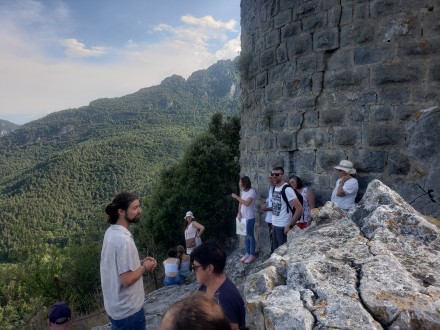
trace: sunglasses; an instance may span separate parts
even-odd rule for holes
[[[198,268],[204,266],[202,264],[198,265],[193,265],[195,264],[191,265],[192,272],[193,271],[194,271]]]
[[[273,173],[269,174],[273,177],[273,176],[277,177],[281,175],[281,173]]]

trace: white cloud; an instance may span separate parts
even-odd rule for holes
[[[227,30],[231,31],[236,32],[235,28],[236,24],[235,20],[232,19],[226,22],[224,22],[216,20],[211,16],[206,16],[199,18],[197,18],[191,15],[186,15],[181,17],[182,22],[186,23],[186,24],[199,26],[203,28],[205,28]]]
[[[100,46],[94,46],[87,48],[85,44],[80,42],[74,38],[65,39],[60,42],[65,48],[66,55],[73,57],[98,57],[107,54],[106,47]]]
[[[55,59],[47,56],[47,46],[56,42],[60,45],[60,35],[65,34],[50,28],[59,25],[54,23],[62,17],[68,20],[68,9],[61,6],[51,15],[40,14],[43,10],[35,1],[20,1],[28,5],[19,15],[8,16],[8,20],[0,20],[0,119],[8,119],[4,115],[26,118],[33,118],[64,109],[83,106],[98,98],[107,97],[116,97],[132,93],[142,88],[158,84],[165,78],[175,73],[186,78],[193,72],[207,67],[220,59],[232,58],[236,56],[240,46],[240,38],[233,30],[236,23],[216,21],[212,18],[196,18],[188,15],[182,20],[185,24],[174,26],[163,24],[157,25],[154,29],[157,41],[150,43],[140,40],[128,40],[121,48],[86,45],[73,36],[61,42],[68,57]],[[33,34],[17,23],[21,19],[25,17],[31,22],[39,22],[45,24],[45,28]],[[95,59],[92,64],[86,59],[91,57]],[[105,62],[99,59],[106,57]]]

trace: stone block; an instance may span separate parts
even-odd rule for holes
[[[261,88],[266,86],[268,82],[268,76],[267,71],[264,71],[257,75],[256,80],[256,86],[257,88]]]
[[[285,132],[283,131],[278,134],[277,140],[277,144],[278,148],[290,150],[295,150],[297,149],[296,142],[297,144],[296,137],[296,133],[294,132]]]
[[[353,102],[354,105],[363,107],[369,105],[376,104],[377,102],[377,96],[376,92],[372,91],[363,91],[359,92],[353,93],[353,96],[349,91],[346,95],[349,102]]]
[[[339,24],[340,26],[349,25],[352,23],[353,13],[353,6],[351,5],[345,5],[341,7],[343,8],[342,9],[340,22]]]
[[[320,120],[320,124],[326,126],[341,126],[344,124],[345,118],[345,114],[346,112],[344,108],[329,108],[325,109],[321,109],[319,115]]]
[[[269,132],[265,132],[267,133],[263,133],[261,139],[260,144],[261,142],[261,149],[266,150],[267,150],[271,149],[275,147],[276,140],[274,134]]]
[[[301,34],[302,30],[302,28],[301,21],[295,21],[281,28],[281,39],[283,40],[292,36],[296,35]]]
[[[264,51],[266,49],[265,38],[261,37],[259,38],[255,38],[255,53],[259,54],[260,53]]]
[[[309,92],[311,88],[311,79],[309,78],[302,78],[301,80],[297,79],[291,80],[286,82],[285,85],[285,95],[288,97],[297,97],[301,95],[305,94]]]
[[[399,83],[410,83],[408,82],[416,83],[420,82],[424,76],[424,71],[421,65],[412,64],[406,63],[394,63],[392,64],[376,64],[371,67],[370,82],[371,86],[379,86],[388,84]]]
[[[293,113],[289,113],[288,116],[288,127],[293,131],[297,131],[301,128],[302,122],[303,124],[304,118],[303,113],[299,113],[295,112]]]
[[[410,88],[401,86],[399,87],[395,87],[387,86],[378,91],[378,104],[393,105],[401,105],[407,103],[410,97]]]
[[[440,21],[438,11],[431,11],[426,14],[423,18],[423,35],[427,38],[435,38],[439,36],[440,34]]]
[[[312,74],[312,92],[317,94],[321,93],[323,84],[323,72],[317,72]]]
[[[302,109],[303,108],[310,108],[316,106],[316,98],[313,94],[309,93],[303,95],[301,95],[295,98],[294,99],[294,107]]]
[[[277,100],[283,96],[283,86],[282,82],[276,82],[272,83],[269,83],[265,88],[265,98],[266,102],[271,102]]]
[[[324,88],[344,88],[351,87],[368,86],[369,75],[369,71],[367,67],[358,67],[354,69],[347,68],[346,70],[333,71],[329,71],[325,72],[324,77]]]
[[[380,20],[380,24],[377,24],[376,40],[384,42],[389,42],[393,41],[402,42],[406,42],[408,38],[402,38],[408,36],[415,36],[415,32],[418,31],[417,36],[422,35],[421,28],[422,30],[422,23],[417,21],[414,16],[410,16],[406,13],[402,13],[402,14],[390,16]],[[411,37],[411,42],[413,39]]]
[[[300,35],[291,37],[287,39],[286,40],[288,49],[289,59],[291,62],[297,55],[312,51],[312,35],[310,34],[302,34]]]
[[[420,38],[419,40],[400,44],[396,55],[406,58],[410,59],[423,58],[433,54],[440,54],[440,38],[427,39],[425,38]]]
[[[367,145],[371,147],[382,147],[402,145],[404,142],[404,133],[400,127],[381,124],[380,125],[370,126],[366,128]]]
[[[309,75],[317,70],[317,58],[316,56],[313,52],[312,54],[308,54],[305,56],[298,57],[297,62],[297,70],[303,74],[305,75]]]
[[[371,1],[371,5],[370,3],[371,8],[370,13],[371,17],[376,18],[390,15],[394,14],[398,12],[400,8],[399,3],[399,1],[391,0],[374,0],[376,1]]]
[[[266,34],[265,39],[267,49],[268,48],[274,47],[279,45],[280,41],[280,30],[278,29],[274,29],[276,30],[272,30]]]
[[[285,80],[291,80],[294,78],[296,69],[295,61],[289,61],[291,62],[287,62],[279,64],[269,69],[269,81],[270,83],[277,82]]]
[[[440,82],[440,63],[436,61],[429,65],[429,71],[430,75],[429,76],[432,81],[436,82]]]
[[[281,63],[289,61],[288,60],[287,46],[286,43],[281,43],[277,48],[277,63]]]
[[[418,111],[420,110],[420,106],[416,105],[400,105],[396,107],[395,112],[395,116],[398,120],[403,121],[407,121],[411,120],[413,116],[418,116]]]
[[[354,126],[359,126],[367,122],[368,122],[368,107],[362,106],[353,105],[350,112],[349,113],[349,125]]]
[[[322,5],[322,1],[320,0],[312,0],[308,1],[301,1],[300,5],[295,7],[293,10],[295,16],[302,19],[304,17],[305,17],[318,14],[321,12]]]
[[[392,108],[390,106],[382,105],[378,105],[376,106],[370,106],[369,119],[372,122],[390,121],[394,119]]]
[[[334,52],[327,54],[325,54],[327,59],[327,66],[326,70],[335,71],[336,71],[350,67],[353,65],[353,50],[349,49],[342,49],[340,48]]]
[[[334,147],[360,147],[361,145],[361,132],[360,130],[356,128],[345,127],[343,128],[334,128],[333,133],[333,143]]]
[[[292,20],[292,11],[291,9],[287,9],[285,10],[284,10],[274,17],[274,27],[277,28],[289,24]]]
[[[316,51],[326,51],[333,50],[339,48],[339,29],[337,28],[330,28],[330,29],[319,31],[314,33],[313,40],[313,49]]]
[[[353,16],[353,17],[355,21],[359,20],[363,20],[368,19],[370,15],[369,10],[369,6],[370,2],[368,1],[369,2],[365,1],[367,2],[357,3],[354,5]]]
[[[336,171],[333,166],[337,166],[342,159],[347,159],[344,153],[341,149],[331,150],[323,150],[321,149],[316,152],[316,169],[317,173],[335,173]]]
[[[310,109],[305,109],[304,116],[304,127],[318,127],[319,125],[319,120],[318,111],[315,110],[315,108],[308,108]]]
[[[275,65],[276,65],[276,49],[273,47],[261,53],[260,58],[260,66],[263,70],[271,67]]]
[[[259,136],[253,136],[250,138],[249,145],[249,150],[252,151],[258,151],[260,148],[260,140]]]
[[[410,161],[408,156],[398,151],[394,151],[396,152],[391,152],[388,157],[388,174],[391,175],[404,175],[404,176],[409,174],[411,167]]]
[[[257,156],[257,160],[258,168],[261,170],[267,170],[268,167],[267,156],[265,153],[259,153]]]
[[[303,150],[298,150],[293,153],[292,164],[292,172],[298,173],[312,169],[314,169],[316,165],[316,156],[315,151]]]
[[[278,131],[282,130],[286,128],[288,124],[287,121],[287,114],[276,114],[272,116],[271,121],[271,129],[277,130]]]
[[[384,173],[387,165],[387,159],[388,153],[383,150],[359,150],[359,158],[356,162],[356,168],[359,173]]]
[[[334,8],[336,7],[340,7],[341,3],[341,1],[339,0],[327,0],[322,2],[322,10],[325,11],[329,11]]]
[[[302,18],[302,22],[303,32],[308,32],[312,33],[316,31],[320,30],[326,27],[327,25],[327,12],[323,12],[318,14]]]
[[[327,129],[323,128],[309,128],[305,129],[301,129],[298,133],[297,141],[299,149],[316,149],[328,146],[329,140],[329,135]]]
[[[395,44],[387,43],[382,43],[384,44],[379,44],[372,46],[359,47],[354,50],[354,63],[357,65],[370,64],[379,62],[381,63],[391,61],[394,56],[395,50]]]
[[[416,103],[423,102],[423,103],[434,104],[440,104],[440,97],[439,88],[438,84],[435,84],[431,86],[427,86],[419,85],[411,88],[410,100]]]
[[[336,5],[329,9],[327,13],[328,17],[328,27],[330,27],[330,28],[339,26],[339,25],[341,18],[342,12],[342,8],[340,5]]]
[[[280,9],[281,10],[290,9],[298,6],[300,1],[301,0],[280,0],[280,5],[279,3]]]

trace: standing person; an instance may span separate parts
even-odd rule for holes
[[[239,203],[237,217],[239,219],[246,219],[245,253],[245,255],[239,260],[247,264],[254,262],[256,260],[255,251],[255,238],[254,234],[255,220],[254,207],[256,196],[256,192],[251,186],[251,182],[248,176],[243,176],[240,180],[239,184],[241,192],[241,196],[240,197],[234,193],[231,194],[232,198],[236,199]]]
[[[266,212],[266,215],[265,220],[267,223],[269,230],[269,234],[271,253],[274,251],[273,244],[273,238],[272,217],[272,196],[274,188],[274,184],[272,178],[272,177],[269,173],[268,181],[269,179],[269,187],[268,196],[265,201],[265,202],[262,203],[262,208],[261,206],[262,211]]]
[[[67,330],[71,328],[71,311],[69,307],[65,302],[59,301],[51,306],[48,316],[48,329],[55,330]]]
[[[179,260],[177,255],[177,251],[173,249],[170,249],[167,254],[168,258],[163,261],[164,270],[165,274],[164,281],[164,286],[178,285],[181,283],[179,275],[179,268],[180,260]]]
[[[245,326],[245,304],[238,290],[232,281],[224,275],[224,270],[226,262],[226,255],[220,244],[215,242],[206,242],[200,246],[196,247],[190,255],[192,265],[192,269],[196,276],[197,283],[201,284],[199,291],[203,292],[210,297],[214,297],[222,308],[229,322],[232,330]]]
[[[358,190],[358,181],[353,176],[356,172],[351,161],[345,160],[341,160],[338,166],[333,167],[337,170],[338,177],[340,178],[336,181],[336,185],[332,193],[331,201],[336,203],[341,209],[348,210],[352,208],[355,204],[355,200]]]
[[[180,245],[178,246],[177,247],[177,256],[179,259],[179,275],[182,283],[183,282],[184,283],[190,273],[190,259],[189,254],[188,256],[185,252],[184,246]]]
[[[201,237],[205,229],[205,227],[196,221],[191,211],[188,211],[184,218],[184,232],[186,244],[187,254],[189,255],[195,247],[202,244]]]
[[[314,193],[311,187],[305,187],[302,182],[301,178],[295,175],[290,175],[288,180],[293,189],[299,193],[303,198],[303,212],[299,220],[297,221],[296,226],[302,229],[306,228],[310,225],[312,220],[311,209],[315,208],[315,198]]]
[[[287,242],[287,234],[293,227],[300,217],[303,211],[303,208],[294,191],[285,181],[284,174],[284,169],[281,167],[274,167],[271,173],[272,179],[275,185],[275,188],[273,192],[272,203],[272,219],[273,233],[274,249],[275,249]],[[289,203],[288,206],[285,200]],[[293,209],[290,210],[289,206]]]
[[[144,330],[146,326],[143,306],[144,298],[143,274],[154,270],[157,262],[151,256],[140,260],[132,235],[128,229],[131,224],[139,222],[141,212],[139,196],[124,191],[115,197],[111,203],[106,206],[105,212],[108,216],[108,221],[111,225],[105,233],[101,254],[100,270],[102,291],[104,300],[104,306],[111,323],[111,330],[125,329]]]

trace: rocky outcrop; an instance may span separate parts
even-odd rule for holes
[[[246,278],[245,289],[249,326],[256,329],[415,329],[440,329],[440,230],[427,221],[397,194],[379,181],[370,182],[362,201],[349,213],[342,211],[333,202],[328,202],[316,213],[313,225],[305,230],[296,229],[289,234],[288,242],[280,248],[262,265],[262,269]]]
[[[314,210],[314,223],[305,230],[295,229],[289,233],[287,243],[276,250],[268,259],[262,254],[251,266],[240,263],[241,249],[233,252],[228,256],[226,272],[242,293],[247,305],[247,323],[250,329],[270,330],[307,329],[388,329],[393,330],[416,329],[440,329],[440,229],[427,221],[395,192],[377,179],[369,184],[366,193],[356,208],[347,213],[330,201],[321,208]],[[157,329],[169,305],[197,289],[198,285],[194,283],[189,285],[166,287],[147,294],[145,302],[146,321],[149,329]],[[109,329],[105,326],[96,329]]]

